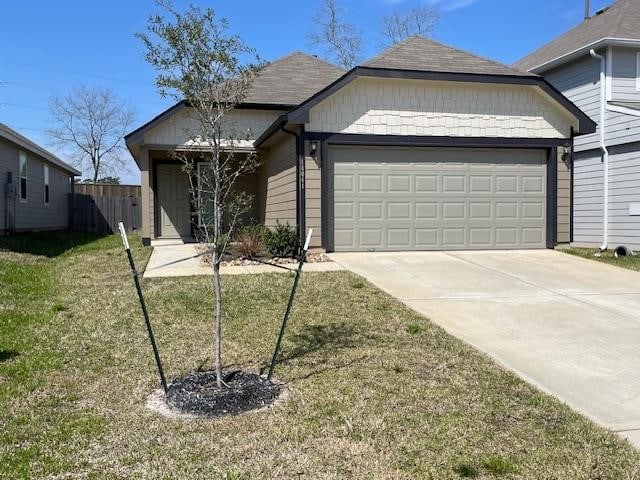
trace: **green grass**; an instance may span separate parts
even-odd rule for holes
[[[275,409],[211,421],[179,421],[164,418],[144,408],[145,398],[159,383],[125,256],[118,238],[56,234],[53,246],[45,234],[0,240],[0,478],[324,478],[452,479],[467,478],[546,479],[633,479],[640,464],[640,455],[629,445],[513,375],[360,278],[343,271],[303,275],[276,375],[287,384],[289,398]],[[213,300],[210,277],[145,280],[143,286],[169,378],[211,364]],[[224,362],[258,372],[268,362],[292,281],[286,274],[225,277]],[[136,260],[143,266],[151,251],[132,237]]]
[[[636,255],[616,258],[612,250],[605,251],[600,254],[599,249],[579,248],[572,247],[572,248],[563,249],[560,251],[573,255],[593,260],[636,271],[640,271],[640,255]]]

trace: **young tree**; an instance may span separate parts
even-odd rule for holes
[[[199,218],[198,227],[204,241],[211,246],[215,299],[215,368],[218,387],[223,386],[221,360],[221,328],[223,308],[220,266],[227,242],[240,215],[246,208],[248,196],[234,193],[234,185],[239,177],[255,169],[257,162],[256,156],[251,154],[234,155],[234,148],[242,138],[236,130],[229,114],[247,95],[252,81],[260,67],[254,51],[245,45],[239,37],[228,32],[228,21],[218,18],[213,10],[191,6],[183,13],[176,11],[168,0],[158,2],[168,16],[153,15],[149,18],[147,32],[137,34],[146,47],[145,59],[157,70],[156,85],[161,95],[187,101],[190,127],[185,133],[187,140],[183,149],[174,153],[174,157],[182,161],[191,182],[192,201]]]
[[[47,132],[53,141],[61,147],[70,149],[73,162],[80,169],[89,172],[94,182],[101,176],[118,173],[126,164],[126,158],[123,154],[126,150],[122,143],[122,139],[130,127],[134,116],[132,109],[118,99],[112,90],[80,86],[72,89],[67,95],[50,97],[50,109],[53,125]]]
[[[341,66],[346,69],[350,69],[357,65],[362,57],[363,44],[362,35],[355,26],[346,22],[341,18],[342,12],[337,0],[321,0],[320,9],[314,21],[317,29],[311,33],[310,37],[311,43],[315,46],[323,47],[325,51],[325,58]]]
[[[437,11],[431,8],[424,6],[419,6],[403,12],[394,12],[384,16],[382,19],[382,30],[381,32],[385,39],[384,45],[388,47],[392,46],[400,42],[413,35],[429,36],[433,31],[439,19],[439,15]]]

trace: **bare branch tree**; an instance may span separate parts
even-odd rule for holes
[[[156,84],[160,94],[188,102],[188,128],[185,132],[187,140],[181,149],[173,152],[173,156],[181,161],[190,180],[192,200],[197,217],[196,225],[200,238],[211,246],[215,299],[215,365],[218,388],[222,386],[221,353],[221,329],[223,306],[220,266],[226,246],[234,227],[252,199],[246,194],[235,191],[234,186],[239,177],[257,168],[257,156],[250,153],[236,153],[248,138],[247,133],[239,131],[231,110],[243,101],[260,66],[254,51],[246,46],[239,37],[228,33],[228,22],[224,19],[218,19],[213,10],[191,6],[183,13],[176,11],[168,0],[162,0],[158,2],[168,16],[154,15],[149,18],[147,32],[137,34],[146,47],[146,59],[157,71]],[[253,63],[244,60],[254,59]]]
[[[337,0],[322,0],[319,11],[315,20],[316,30],[310,34],[311,45],[323,47],[324,51],[324,57],[328,60],[333,62],[347,69],[349,69],[357,65],[362,58],[363,42],[361,34],[355,26],[341,19],[342,12]]]
[[[439,13],[432,8],[424,6],[419,6],[403,12],[394,12],[383,17],[382,20],[382,28],[381,32],[385,39],[384,46],[388,47],[398,43],[413,35],[428,36],[432,33],[439,19]]]
[[[74,163],[79,169],[89,172],[94,182],[101,176],[120,173],[127,163],[123,154],[126,150],[122,142],[123,137],[130,127],[134,118],[133,110],[126,104],[118,99],[112,90],[80,86],[73,89],[67,95],[50,97],[50,109],[53,125],[47,132],[53,142],[63,148],[68,148]]]

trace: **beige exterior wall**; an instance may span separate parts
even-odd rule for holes
[[[141,196],[142,236],[144,238],[153,238],[153,216],[151,213],[151,209],[153,205],[153,198],[151,170],[151,164],[149,160],[149,150],[143,149],[140,154],[139,158],[139,162],[141,173]]]
[[[225,117],[225,130],[232,138],[244,140],[235,142],[240,146],[252,147],[253,141],[269,127],[283,111],[245,110],[230,111]],[[149,131],[144,136],[143,144],[151,145],[166,145],[170,146],[181,145],[187,145],[198,130],[198,123],[187,108],[184,108]]]
[[[311,109],[308,123],[306,127],[308,131],[358,134],[488,137],[569,138],[572,123],[576,126],[576,120],[572,119],[533,86],[476,84],[472,83],[370,78],[359,78]]]
[[[306,193],[305,197],[306,205],[306,229],[313,228],[314,230],[311,243],[311,247],[322,247],[322,234],[321,227],[322,223],[321,214],[321,172],[319,160],[320,158],[320,152],[317,152],[315,159],[307,155],[305,159],[306,180],[305,187]]]
[[[259,205],[261,220],[265,225],[272,227],[276,225],[278,220],[282,224],[296,225],[296,152],[294,136],[287,135],[268,149],[263,155],[260,173],[260,183],[261,201]]]
[[[565,162],[562,157],[562,149],[560,148],[558,153],[557,166],[557,240],[559,244],[570,243],[570,214],[571,176],[570,167]]]

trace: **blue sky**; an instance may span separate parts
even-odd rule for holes
[[[171,101],[160,98],[153,85],[154,73],[144,62],[142,47],[134,34],[145,29],[148,15],[158,10],[153,0],[103,1],[72,0],[48,1],[23,0],[3,3],[0,21],[0,108],[0,122],[7,124],[47,148],[50,143],[44,131],[48,125],[48,100],[51,94],[64,94],[73,87],[82,84],[98,87],[110,87],[123,99],[134,107],[136,114],[135,126],[142,124],[171,105]],[[390,11],[426,4],[440,10],[441,18],[434,34],[436,40],[509,64],[582,21],[584,8],[583,0],[394,0],[341,0],[345,14],[367,37],[367,56],[378,53],[380,39],[378,34],[380,17]],[[213,7],[219,14],[228,18],[233,29],[266,60],[274,59],[296,50],[313,52],[308,37],[318,5],[317,0],[211,0],[206,2],[174,0],[179,9],[190,3]],[[139,171],[131,159],[128,172],[123,172],[121,176],[124,182],[139,183]],[[613,0],[591,0],[592,12],[609,4]]]

